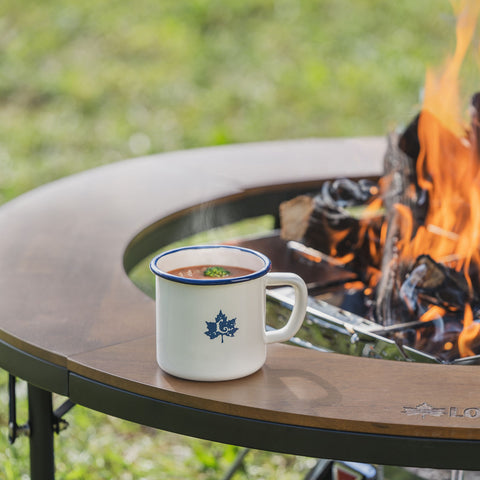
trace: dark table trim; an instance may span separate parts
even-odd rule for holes
[[[106,385],[75,374],[70,373],[70,397],[72,401],[98,411],[144,425],[177,433],[218,442],[269,451],[322,458],[394,465],[474,470],[480,469],[479,441],[456,440],[407,437],[339,431],[269,422],[219,413],[180,405],[151,398]]]
[[[30,354],[10,345],[4,341],[0,340],[0,367],[7,371],[11,374],[24,380],[33,385],[61,395],[68,396],[69,392],[68,387],[68,371],[66,367],[59,366]]]

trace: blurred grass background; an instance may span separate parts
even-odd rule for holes
[[[426,68],[439,65],[454,46],[454,16],[448,0],[387,2],[380,0],[161,0],[66,2],[59,0],[3,0],[0,6],[0,204],[47,181],[117,160],[172,150],[231,143],[306,137],[382,135],[408,122],[417,111]],[[76,407],[68,416],[72,426],[56,438],[58,479],[96,479],[219,478],[237,449],[152,430]],[[7,413],[6,374],[0,376],[0,424],[5,427],[0,438],[0,479],[28,479],[28,441],[20,439],[10,448],[6,438]],[[312,460],[254,451],[247,467],[237,478],[302,478]],[[474,90],[478,76],[476,57],[472,54],[463,70],[465,101]],[[26,420],[24,399],[18,414]]]

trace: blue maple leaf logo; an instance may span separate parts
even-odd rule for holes
[[[224,336],[233,337],[238,330],[236,326],[236,318],[228,319],[226,315],[220,310],[216,317],[214,322],[206,322],[207,326],[207,331],[203,332],[212,340],[221,335],[221,342],[224,343]]]

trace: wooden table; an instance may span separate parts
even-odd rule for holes
[[[216,383],[199,383],[177,379],[162,372],[155,360],[154,301],[134,286],[125,272],[156,249],[194,232],[246,217],[276,212],[280,201],[317,188],[322,179],[339,176],[360,177],[380,175],[386,141],[378,138],[285,141],[209,148],[156,155],[105,166],[54,182],[21,196],[0,208],[0,367],[29,382],[32,478],[53,478],[53,458],[51,392],[62,394],[73,402],[132,421],[183,434],[260,449],[319,457],[387,464],[480,469],[480,368],[473,366],[432,365],[369,359],[319,352],[281,344],[269,346],[267,363],[259,372],[241,380]]]

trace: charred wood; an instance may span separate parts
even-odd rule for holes
[[[295,240],[333,257],[351,270],[365,277],[368,267],[379,267],[380,249],[379,239],[383,216],[383,212],[366,213],[365,208],[374,198],[378,198],[379,190],[378,184],[366,179],[355,181],[343,178],[325,182],[322,186],[321,191],[314,195],[297,197],[280,205],[281,237],[286,240]],[[376,258],[372,258],[370,242],[376,246]]]

